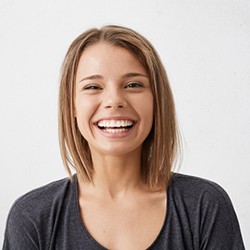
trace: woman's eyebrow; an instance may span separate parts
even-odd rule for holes
[[[99,75],[90,75],[92,76],[88,76],[83,78],[78,82],[81,82],[87,80],[99,79],[103,79],[103,76]]]
[[[130,72],[125,74],[121,77],[123,78],[127,78],[139,76],[143,77],[148,78],[148,76],[144,74],[136,72]],[[79,82],[79,83],[86,80],[104,79],[104,77],[100,75],[96,74],[97,75],[93,75],[82,78]]]
[[[129,72],[131,73],[127,73],[123,75],[123,78],[127,78],[132,77],[141,76],[147,78],[148,78],[148,76],[144,74],[136,72]]]

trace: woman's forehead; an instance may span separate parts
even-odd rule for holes
[[[83,78],[87,77],[91,75],[102,75],[104,76],[108,74],[120,75],[124,75],[130,73],[136,73],[144,75],[147,75],[146,69],[144,67],[137,57],[128,50],[124,48],[116,46],[111,45],[106,43],[97,43],[99,44],[92,45],[87,48],[83,51],[78,64],[77,70],[76,79]]]

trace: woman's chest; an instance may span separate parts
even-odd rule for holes
[[[153,243],[159,234],[164,223],[166,215],[166,197],[162,196],[161,199],[150,200],[134,202],[129,201],[116,204],[112,203],[85,202],[80,205],[80,211],[83,224],[92,238],[101,245],[108,249],[117,249],[121,250],[126,249],[146,249]]]

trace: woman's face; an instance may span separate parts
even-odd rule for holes
[[[153,121],[153,97],[147,72],[137,58],[126,49],[109,45],[105,43],[98,43],[85,49],[80,59],[76,75],[75,92],[75,115],[79,130],[88,143],[92,154],[96,153],[104,155],[113,155],[119,156],[134,152],[140,153],[143,142],[148,135],[151,129]]]

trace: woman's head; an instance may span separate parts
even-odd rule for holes
[[[125,49],[137,58],[146,71],[150,83],[153,96],[153,107],[154,111],[153,124],[150,132],[142,146],[141,167],[141,175],[145,182],[151,186],[160,185],[166,185],[170,177],[170,173],[175,160],[178,146],[178,133],[175,115],[174,101],[165,70],[157,53],[149,41],[135,31],[127,28],[116,26],[106,26],[100,29],[91,29],[85,32],[75,39],[71,45],[67,53],[62,67],[60,87],[59,106],[59,134],[62,157],[67,170],[71,174],[69,164],[73,166],[80,175],[86,180],[91,181],[93,172],[92,160],[88,143],[82,135],[78,127],[75,115],[75,91],[76,77],[79,61],[84,51],[91,46],[101,43],[105,43],[112,47],[119,47]]]

